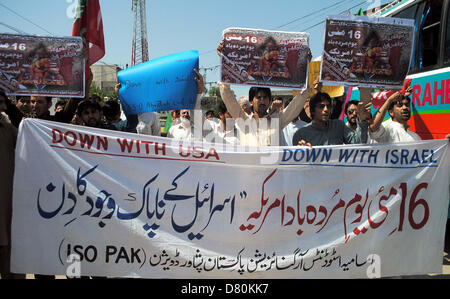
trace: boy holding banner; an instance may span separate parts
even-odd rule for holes
[[[371,103],[365,104],[363,101],[359,102],[357,112],[359,120],[356,131],[354,131],[345,124],[344,121],[336,119],[330,119],[331,111],[331,97],[326,93],[319,92],[310,99],[310,111],[312,119],[312,122],[300,129],[294,134],[293,141],[293,145],[310,146],[347,144],[366,143],[368,134],[368,114],[370,110]],[[365,110],[362,108],[365,105]]]

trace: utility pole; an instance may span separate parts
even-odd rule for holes
[[[215,84],[217,83],[213,81],[208,82],[207,79],[207,72],[209,71],[213,71],[217,69],[221,65],[215,65],[217,66],[210,67],[200,68],[200,72],[201,74],[203,70],[203,77],[205,85],[205,89],[208,84],[210,87]]]

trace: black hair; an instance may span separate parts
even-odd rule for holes
[[[212,114],[214,118],[215,116],[215,114],[213,110],[209,110],[207,111],[206,111],[205,115]]]
[[[345,114],[347,114],[348,108],[351,106],[349,105],[354,105],[358,106],[359,102],[360,101],[354,100],[352,100],[346,103],[344,111],[345,111]]]
[[[9,99],[8,98],[4,90],[0,88],[0,96],[4,97],[5,99]]]
[[[322,100],[326,100],[329,101],[330,105],[332,103],[332,99],[331,98],[327,93],[319,92],[312,96],[309,103],[310,107],[311,120],[312,119],[314,119],[314,112],[316,107]]]
[[[216,109],[217,113],[225,114],[227,112],[227,108],[223,101],[218,101],[216,105]]]
[[[388,108],[388,111],[390,111],[394,108],[394,104],[395,105],[400,101],[404,101],[402,100],[407,99],[409,103],[410,106],[411,102],[411,99],[407,96],[402,96],[401,99],[397,100],[391,102]]]
[[[102,99],[101,98],[98,94],[93,94],[89,96],[89,99],[95,101],[99,101],[100,103]]]
[[[103,109],[103,113],[106,118],[108,119],[116,117],[119,113],[120,115],[120,105],[117,101],[110,99],[105,102],[102,109]]]
[[[99,103],[91,100],[82,100],[78,105],[77,112],[76,112],[78,116],[81,116],[83,112],[84,111],[89,108],[91,108],[95,110],[102,111],[102,108]]]
[[[59,100],[55,103],[55,107],[60,106],[65,106],[67,104],[67,100],[61,99]]]
[[[270,88],[260,87],[251,87],[249,91],[249,102],[252,102],[254,97],[255,97],[257,93],[261,91],[269,97],[270,103],[272,100],[271,92]]]

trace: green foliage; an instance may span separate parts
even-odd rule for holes
[[[211,86],[209,90],[208,89],[208,94],[209,96],[217,98],[218,101],[222,101],[221,95],[220,94],[220,90],[218,86]]]
[[[108,92],[104,90],[103,90],[97,85],[93,82],[92,83],[90,87],[89,94],[90,96],[95,94],[101,97],[103,103],[105,97],[109,97],[107,98],[112,99],[119,100],[113,90]]]

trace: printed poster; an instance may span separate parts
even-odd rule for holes
[[[85,62],[82,51],[83,47],[81,37],[57,37],[35,36],[8,34],[0,34],[0,88],[3,88],[7,94],[14,95],[24,95],[66,97],[84,97],[84,64]]]
[[[414,21],[409,19],[365,17],[361,16],[328,16],[326,22],[325,38],[321,72],[321,81],[326,85],[341,85],[388,89],[401,88],[408,72],[412,53],[412,48],[414,37]]]
[[[223,45],[221,59],[221,81],[225,83],[299,89],[306,87],[308,65],[309,33],[293,32],[269,31],[253,29],[235,28],[229,28],[223,31]]]

